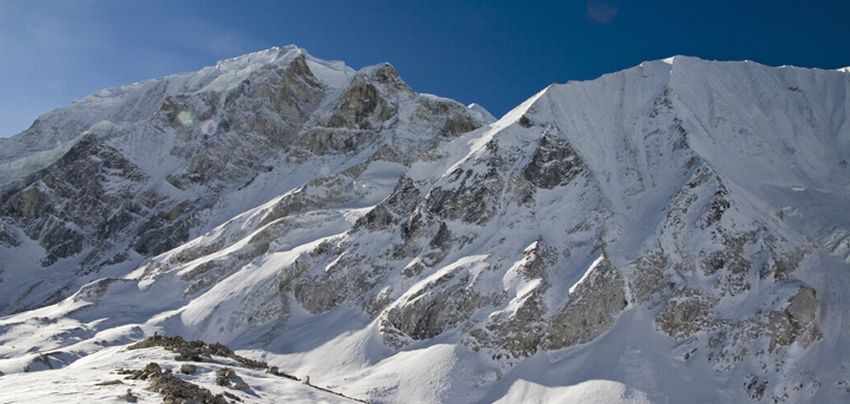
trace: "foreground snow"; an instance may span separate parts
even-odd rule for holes
[[[20,373],[3,376],[0,380],[0,402],[7,403],[60,402],[102,402],[125,403],[128,389],[137,398],[139,403],[161,403],[163,397],[146,389],[148,382],[144,380],[129,380],[116,371],[120,369],[141,369],[151,362],[155,362],[187,381],[208,389],[214,394],[227,392],[245,401],[252,402],[352,403],[357,402],[327,393],[299,382],[271,375],[262,371],[231,367],[250,388],[242,390],[222,387],[215,383],[215,371],[226,366],[197,362],[178,362],[173,360],[174,354],[158,348],[131,351],[123,347],[111,347],[100,351],[63,368],[32,373]],[[191,364],[198,367],[194,375],[180,374],[180,365]]]

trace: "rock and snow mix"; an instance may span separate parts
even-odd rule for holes
[[[104,91],[40,118],[29,131],[0,143],[0,307],[0,398],[20,402],[63,393],[79,399],[113,399],[129,387],[118,383],[89,388],[118,367],[140,370],[157,361],[145,375],[177,385],[187,380],[214,397],[226,397],[212,376],[189,376],[155,349],[127,350],[128,345],[157,333],[226,344],[239,350],[230,357],[262,362],[346,395],[376,402],[527,402],[846,401],[850,396],[849,309],[850,127],[846,123],[850,77],[844,72],[704,61],[686,56],[650,62],[591,81],[551,85],[497,121],[484,108],[413,92],[388,64],[354,70],[289,47],[243,56],[203,70]],[[236,372],[256,393],[230,392],[245,400],[344,400],[294,383],[271,382],[255,368]],[[13,392],[19,383],[54,387]],[[142,400],[156,398],[132,386]]]

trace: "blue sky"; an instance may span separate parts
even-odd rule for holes
[[[0,0],[0,136],[9,136],[26,128],[39,115],[103,88],[178,72],[196,70],[220,59],[274,46],[295,43],[320,58],[343,60],[356,68],[389,60],[414,89],[468,102],[479,102],[498,116],[550,83],[589,79],[649,60],[680,54],[727,60],[749,59],[772,65],[786,64],[836,69],[850,64],[850,1],[725,0],[701,1],[607,0],[555,1],[323,1],[236,1]]]

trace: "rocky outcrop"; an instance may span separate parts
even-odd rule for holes
[[[144,214],[145,208],[134,199],[140,185],[147,177],[138,167],[123,157],[119,151],[92,135],[79,142],[55,164],[32,175],[18,184],[18,189],[12,188],[0,202],[0,213],[43,247],[48,252],[41,262],[43,266],[49,266],[57,261],[80,253],[87,247],[99,247],[110,244],[129,228],[134,219]],[[93,251],[83,260],[96,261],[99,251]]]
[[[342,96],[333,114],[327,121],[327,126],[334,128],[343,128],[367,130],[376,128],[372,126],[372,122],[382,122],[387,120],[396,113],[395,108],[391,107],[380,95],[376,87],[372,84],[355,82]]]
[[[468,223],[481,224],[493,217],[498,208],[500,191],[504,186],[503,180],[496,170],[491,170],[482,176],[474,175],[472,171],[463,171],[459,169],[449,178],[453,181],[458,181],[457,185],[452,188],[437,187],[431,190],[426,198],[427,209],[431,213],[450,220],[462,220]]]
[[[479,295],[469,283],[469,279],[461,267],[452,271],[430,278],[397,301],[394,305],[383,311],[380,320],[380,331],[385,342],[390,346],[402,347],[410,340],[420,340],[432,338],[453,327],[465,319],[482,304],[483,297]]]
[[[552,319],[548,317],[545,301],[546,293],[552,287],[547,280],[547,273],[556,262],[554,249],[536,242],[524,250],[523,259],[515,268],[517,274],[527,283],[520,293],[508,300],[511,296],[506,293],[498,299],[507,301],[509,309],[498,311],[490,315],[484,327],[476,327],[469,332],[470,338],[464,342],[475,350],[487,349],[494,351],[493,356],[497,358],[508,355],[519,358],[528,356],[542,349],[547,329],[552,323]]]
[[[19,245],[19,242],[15,236],[12,232],[11,225],[0,221],[0,245],[7,247],[15,247]]]
[[[191,341],[187,341],[179,336],[170,337],[166,336],[155,335],[137,343],[131,345],[127,348],[131,350],[138,349],[142,349],[154,347],[162,347],[177,354],[174,360],[183,361],[206,362],[216,362],[213,358],[215,356],[232,359],[244,367],[255,369],[264,369],[269,367],[265,362],[250,359],[236,354],[228,347],[219,343],[208,343],[199,340]]]
[[[217,404],[226,404],[229,402],[223,394],[214,395],[211,391],[207,389],[181,379],[170,372],[162,369],[159,364],[155,362],[151,362],[142,369],[133,371],[123,370],[119,371],[120,374],[129,374],[126,378],[136,380],[147,380],[149,384],[148,390],[158,393],[163,396],[163,403],[188,403],[193,402]]]
[[[628,303],[625,296],[624,281],[618,270],[614,268],[606,258],[602,257],[592,266],[570,293],[570,301],[553,317],[544,346],[548,349],[556,349],[590,341],[609,329],[616,320],[617,316],[627,307]]]
[[[668,301],[660,315],[656,320],[661,330],[671,336],[679,338],[687,337],[697,332],[712,329],[712,311],[717,302],[710,297],[702,295],[696,290],[688,288],[683,288],[675,293],[672,298]]]
[[[581,160],[565,141],[549,135],[548,131],[541,137],[539,147],[535,152],[530,162],[523,171],[523,177],[538,187],[550,189],[556,186],[565,184],[581,172],[582,164]]]

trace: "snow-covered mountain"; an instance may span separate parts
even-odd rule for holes
[[[309,56],[304,50],[292,46],[272,49],[224,61],[195,73],[177,75],[101,91],[71,106],[41,116],[29,130],[0,144],[0,278],[0,313],[8,313],[59,301],[88,281],[105,276],[122,276],[151,256],[160,254],[216,227],[232,217],[315,180],[340,175],[353,183],[372,160],[383,161],[386,178],[361,182],[361,187],[330,196],[342,203],[372,206],[387,193],[404,165],[446,139],[481,126],[490,116],[452,101],[414,93],[388,64],[355,71],[340,62],[327,62]]]
[[[650,62],[591,81],[549,86],[495,122],[482,107],[412,92],[388,64],[354,71],[337,62],[320,61],[294,46],[243,56],[197,72],[104,91],[39,119],[30,130],[1,144],[4,181],[0,241],[3,311],[10,314],[0,320],[0,392],[20,382],[46,386],[37,393],[53,392],[81,396],[81,378],[101,379],[121,363],[167,358],[159,347],[128,351],[127,344],[158,333],[227,344],[240,353],[350,396],[377,402],[556,402],[584,400],[635,402],[842,402],[850,398],[850,356],[847,348],[850,256],[850,127],[846,122],[850,76],[844,71],[768,67],[748,62],[712,62],[681,56]],[[244,371],[253,395],[234,389],[244,399],[272,400],[277,393],[308,401],[324,399],[298,386],[285,391],[256,372]],[[185,376],[215,391],[208,376]],[[28,399],[8,392],[3,399]]]

